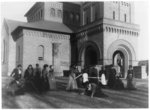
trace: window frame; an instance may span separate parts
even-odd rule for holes
[[[37,51],[38,49],[38,60],[44,60],[44,46],[43,45],[39,45]]]

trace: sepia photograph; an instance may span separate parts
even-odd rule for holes
[[[44,109],[63,108],[70,109],[74,108],[78,109],[93,108],[103,109],[106,108],[110,109],[117,108],[125,108],[129,109],[134,108],[149,108],[149,37],[149,4],[148,0],[130,1],[122,1],[118,0],[114,1],[91,1],[72,1],[74,0],[66,1],[8,1],[2,0],[1,3],[1,52],[1,104],[2,109]]]

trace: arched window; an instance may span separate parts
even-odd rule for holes
[[[53,8],[51,8],[51,16],[55,16],[55,9]]]
[[[113,18],[115,21],[115,11],[113,11]]]
[[[38,46],[38,60],[44,60],[44,47],[45,46],[42,45]]]
[[[57,12],[58,17],[61,18],[62,18],[62,12],[63,11],[59,10]]]
[[[124,14],[124,21],[126,22],[127,21],[126,16],[126,14]]]

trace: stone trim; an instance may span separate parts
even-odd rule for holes
[[[41,37],[53,39],[59,39],[66,40],[70,40],[70,36],[69,35],[61,34],[54,33],[50,32],[44,32],[34,31],[28,30],[24,30],[24,35],[27,36]]]
[[[88,30],[77,33],[76,36],[78,38],[85,37],[87,34],[87,36],[94,35],[96,33],[101,33],[105,31],[105,29],[101,23],[100,25],[96,26],[93,28],[88,29]]]
[[[113,33],[115,33],[125,35],[135,36],[139,36],[139,32],[137,31],[127,29],[123,28],[121,28],[110,26],[106,26],[104,27],[106,31],[106,32]]]

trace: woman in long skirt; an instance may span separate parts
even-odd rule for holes
[[[50,88],[49,86],[50,90],[56,90],[56,82],[55,78],[54,73],[53,65],[50,65],[49,76],[48,75],[49,83]]]
[[[69,80],[66,90],[70,91],[75,90],[77,90],[78,89],[77,84],[75,77],[75,74],[74,69],[72,69],[70,75],[69,76]]]
[[[45,91],[49,90],[49,85],[48,76],[49,72],[48,69],[48,65],[46,63],[43,67],[42,74],[42,79],[43,91]]]
[[[131,65],[130,64],[127,76],[127,88],[130,89],[135,89],[133,82],[133,70]]]

